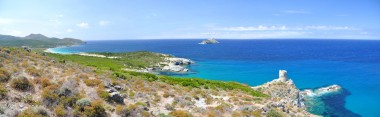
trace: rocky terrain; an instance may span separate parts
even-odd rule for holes
[[[81,64],[48,56],[46,54],[29,51],[19,48],[0,48],[0,116],[12,117],[13,116],[25,117],[38,116],[51,116],[65,117],[78,116],[97,117],[118,116],[125,117],[129,116],[134,117],[163,116],[186,117],[201,117],[205,116],[212,117],[253,117],[266,116],[270,117],[287,116],[314,116],[306,111],[300,99],[299,91],[290,80],[276,80],[254,88],[256,90],[244,88],[249,86],[243,84],[226,82],[202,80],[203,79],[182,79],[132,72],[115,73],[114,71],[89,64]],[[173,64],[181,64],[177,59],[173,59]],[[181,61],[185,63],[188,61]]]
[[[287,78],[287,71],[283,70],[279,70],[279,78],[272,81],[259,86],[253,87],[253,88],[266,94],[270,95],[271,98],[269,102],[268,102],[263,105],[267,105],[262,109],[265,110],[269,110],[267,109],[273,107],[275,108],[279,108],[284,112],[291,116],[317,116],[315,115],[310,114],[306,111],[306,107],[304,103],[304,98],[301,92],[295,85],[292,80]]]

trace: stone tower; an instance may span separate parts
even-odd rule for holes
[[[287,71],[285,70],[279,70],[279,79],[278,77],[279,81],[284,82],[288,81],[287,75]]]

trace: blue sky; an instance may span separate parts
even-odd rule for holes
[[[203,38],[246,39],[287,38],[323,38],[346,39],[380,39],[380,0],[0,0],[0,34],[6,34],[18,36],[23,36],[33,33],[40,33],[52,37],[72,37],[87,40],[116,39],[180,39]]]

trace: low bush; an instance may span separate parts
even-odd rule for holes
[[[25,70],[31,75],[37,77],[41,76],[41,71],[40,71],[33,67],[30,67]]]
[[[110,100],[110,96],[108,92],[106,90],[105,92],[104,84],[100,84],[97,89],[98,90],[96,90],[99,97],[104,99],[108,101]]]
[[[107,115],[105,108],[104,109],[102,100],[98,100],[91,102],[91,106],[86,106],[84,109],[84,115],[86,115],[88,117],[106,117]]]
[[[9,72],[2,68],[0,68],[0,82],[6,82],[10,79],[11,75],[10,76]]]
[[[266,113],[266,116],[269,117],[285,117],[287,116],[282,113],[275,110],[276,109],[271,109],[270,111]]]
[[[88,79],[89,78],[88,75],[82,73],[82,75],[81,73],[78,77],[81,79]]]
[[[56,116],[61,117],[65,117],[67,112],[66,111],[63,105],[61,104],[57,106],[54,110],[54,111],[56,115]]]
[[[51,85],[52,84],[48,78],[41,78],[41,85],[43,88]]]
[[[58,85],[50,85],[50,86],[43,88],[42,92],[41,96],[42,94],[43,103],[47,106],[52,106],[58,103],[59,99],[59,94],[58,96],[59,90],[58,91],[59,87]]]
[[[169,115],[171,115],[175,117],[191,117],[191,114],[188,112],[184,110],[176,110],[169,113]]]
[[[8,91],[3,84],[0,84],[0,100],[7,95]]]
[[[121,105],[116,105],[115,110],[118,115],[125,115],[127,112],[128,111],[126,107],[125,109],[125,106]]]
[[[100,84],[101,82],[102,84],[102,81],[98,79],[88,79],[84,80],[84,83],[88,86],[96,86]]]
[[[90,99],[86,98],[83,98],[81,99],[77,101],[76,100],[76,105],[83,108],[86,106],[90,106],[91,104],[91,103]]]
[[[11,86],[17,90],[22,91],[27,91],[33,89],[33,85],[27,78],[23,77],[19,78],[16,78],[11,81]]]
[[[44,117],[48,116],[48,114],[47,110],[43,107],[31,107],[27,109],[18,114],[18,116],[16,117]]]

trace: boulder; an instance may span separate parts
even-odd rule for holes
[[[113,87],[117,90],[122,90],[123,88],[121,86],[117,85]]]
[[[114,92],[110,93],[110,95],[111,99],[117,103],[124,103],[124,99],[120,94],[119,92]]]

